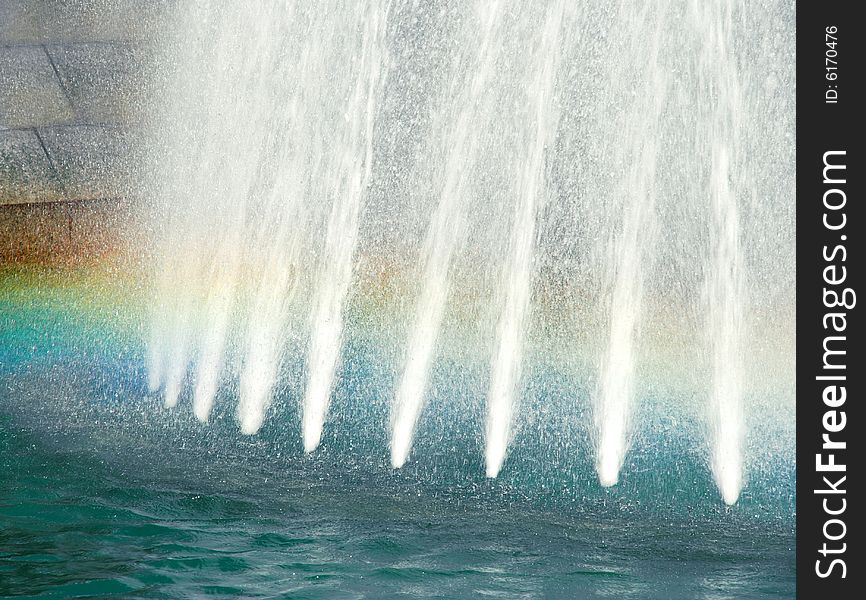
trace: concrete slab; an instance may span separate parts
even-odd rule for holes
[[[40,128],[39,132],[54,166],[65,197],[70,200],[101,198],[115,198],[129,195],[133,173],[132,169],[131,134],[118,128],[79,125],[66,127]]]
[[[11,45],[31,42],[39,39],[38,26],[33,13],[34,2],[26,0],[0,0],[0,45]]]
[[[76,256],[85,256],[90,260],[96,260],[122,252],[134,238],[135,233],[141,229],[136,226],[136,217],[131,203],[123,200],[98,200],[94,201],[68,203],[69,224],[69,241],[71,252]]]
[[[142,83],[135,77],[142,71],[140,53],[136,46],[117,43],[84,43],[64,45],[46,45],[47,50],[58,71],[63,88],[71,101],[80,120],[89,124],[128,124],[138,120],[137,108],[141,103]]]
[[[0,130],[0,205],[38,202],[55,201],[62,199],[63,195],[52,167],[35,131],[31,129],[23,130]]]
[[[0,45],[139,40],[151,39],[172,0],[0,0]]]
[[[76,116],[63,90],[45,48],[38,46],[31,47],[0,47],[0,125],[9,128],[17,128],[63,124],[74,122]]]
[[[10,205],[0,205],[0,267],[9,263],[34,263],[54,265],[80,265],[97,262],[106,257],[123,258],[132,246],[136,241],[136,236],[140,236],[142,229],[136,220],[138,214],[131,203],[111,200],[76,202],[56,202]]]
[[[70,255],[71,223],[68,208],[66,202],[49,202],[43,203],[0,206],[0,264],[11,262],[57,262]]]

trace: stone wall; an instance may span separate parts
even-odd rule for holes
[[[133,144],[140,129],[140,107],[145,97],[144,58],[166,4],[151,0],[0,0],[0,261],[44,260],[89,251],[115,243],[118,229],[130,213],[129,184],[133,167]]]

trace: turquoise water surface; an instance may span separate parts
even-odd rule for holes
[[[339,598],[425,597],[588,598],[786,598],[794,596],[794,447],[786,443],[749,467],[749,480],[737,505],[726,508],[714,486],[695,427],[654,411],[641,415],[645,433],[634,440],[620,484],[607,490],[597,485],[584,409],[567,410],[569,398],[586,392],[570,376],[539,368],[531,374],[532,399],[503,473],[496,481],[485,478],[477,411],[458,399],[474,395],[473,379],[441,369],[430,404],[439,408],[421,418],[417,445],[406,469],[390,468],[387,448],[388,386],[376,369],[378,348],[361,340],[350,340],[334,413],[319,451],[307,457],[301,449],[295,390],[287,383],[259,436],[239,434],[230,397],[219,398],[210,425],[196,422],[185,398],[177,410],[168,412],[144,387],[143,349],[133,317],[126,326],[110,321],[111,307],[85,312],[72,301],[81,294],[6,278],[0,342],[0,596],[58,597],[108,595],[145,598],[236,597]]]

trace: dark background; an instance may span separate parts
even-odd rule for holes
[[[818,551],[824,542],[822,528],[827,516],[820,505],[824,497],[814,494],[813,490],[823,486],[822,475],[815,472],[815,454],[821,451],[822,415],[826,409],[820,395],[827,382],[816,382],[815,376],[821,374],[823,330],[822,317],[827,310],[822,303],[823,267],[822,247],[837,245],[841,233],[847,234],[847,286],[865,294],[862,284],[863,235],[862,184],[862,139],[860,113],[864,106],[861,77],[862,30],[854,13],[855,3],[802,2],[797,5],[797,373],[797,545],[798,596],[802,598],[862,598],[864,564],[862,523],[863,499],[862,463],[863,448],[858,434],[862,429],[863,411],[860,404],[863,392],[862,380],[863,334],[859,306],[848,312],[847,347],[847,400],[843,408],[847,414],[847,425],[842,435],[848,444],[846,452],[837,453],[836,462],[847,464],[847,511],[840,517],[847,523],[847,552],[842,556],[847,564],[847,579],[840,579],[838,566],[829,578],[821,579],[815,573],[815,560],[822,558]],[[847,224],[845,231],[833,232],[826,230],[822,223],[824,191],[829,188],[823,184],[823,153],[831,150],[846,150],[847,183],[843,188],[847,195]],[[837,26],[838,80],[829,82],[825,77],[825,27]],[[839,100],[837,104],[825,104],[824,95],[828,85],[837,85]],[[822,560],[823,569],[830,560]]]

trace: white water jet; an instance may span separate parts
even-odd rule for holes
[[[195,320],[194,309],[200,290],[201,280],[200,276],[201,256],[196,235],[185,234],[188,223],[183,215],[172,215],[175,227],[170,227],[162,240],[162,249],[157,257],[159,267],[156,277],[150,326],[150,337],[148,349],[148,387],[151,392],[162,391],[164,407],[171,408],[177,405],[189,364],[191,348],[195,334]],[[183,280],[183,287],[177,284]]]
[[[528,314],[530,310],[532,264],[537,215],[544,191],[544,164],[545,150],[553,136],[556,120],[553,105],[553,96],[560,51],[559,45],[565,2],[561,1],[548,12],[544,27],[540,33],[541,40],[533,64],[535,75],[529,86],[532,122],[525,155],[521,156],[523,167],[517,187],[518,196],[509,246],[510,252],[503,277],[501,295],[503,299],[499,319],[487,405],[485,460],[487,477],[497,477],[505,459],[511,438],[516,399],[519,394]]]
[[[708,276],[709,322],[712,368],[711,422],[713,431],[711,464],[715,480],[725,503],[732,505],[737,501],[743,484],[743,460],[744,419],[742,407],[743,331],[744,293],[743,270],[739,238],[739,220],[736,199],[730,187],[729,160],[727,150],[722,146],[714,146],[712,162],[712,202],[715,225],[715,245],[711,259],[711,271]]]
[[[373,129],[378,91],[383,74],[384,36],[387,8],[381,13],[371,5],[361,16],[363,20],[362,52],[357,67],[357,77],[352,97],[346,108],[350,121],[348,129],[344,134],[343,147],[334,178],[333,202],[326,235],[323,264],[313,305],[310,343],[307,362],[307,381],[303,409],[302,434],[305,452],[312,452],[319,444],[331,396],[336,369],[342,345],[344,305],[352,278],[353,260],[357,243],[359,215],[364,197],[370,184],[373,155]]]
[[[147,360],[148,388],[151,393],[155,393],[161,389],[164,384],[166,375],[168,346],[172,323],[179,297],[175,292],[175,282],[174,277],[176,270],[175,264],[170,260],[178,258],[175,253],[165,253],[166,241],[162,239],[163,247],[163,255],[159,263],[159,267],[154,276],[155,281],[150,318],[150,328],[147,349]]]
[[[150,334],[147,346],[147,372],[148,390],[152,393],[156,392],[163,386],[165,371],[168,303],[164,299],[164,294],[170,289],[171,281],[167,275],[170,271],[164,267],[155,287],[156,291],[153,301],[154,305],[150,319]]]
[[[699,68],[699,81],[713,99],[708,117],[708,146],[705,151],[709,158],[708,194],[711,212],[709,257],[706,264],[705,296],[707,316],[707,332],[712,374],[709,410],[711,469],[723,501],[732,506],[739,497],[743,485],[745,424],[743,410],[743,364],[745,327],[744,318],[746,299],[745,274],[740,237],[741,229],[737,192],[746,186],[742,180],[749,175],[737,164],[735,150],[743,141],[740,123],[744,110],[743,93],[731,41],[734,4],[729,0],[714,0],[696,13],[698,29],[706,42]]]
[[[279,234],[271,240],[270,252],[266,256],[252,304],[249,311],[245,338],[242,348],[244,357],[239,383],[239,396],[236,415],[242,432],[248,435],[256,434],[263,423],[266,412],[271,402],[285,350],[287,314],[297,288],[297,245],[283,238],[289,234],[287,223],[278,223]]]
[[[189,333],[186,324],[178,323],[175,333],[172,337],[168,354],[168,366],[165,373],[164,392],[164,406],[171,409],[177,405],[182,389],[182,385],[186,375],[189,361],[188,352]]]
[[[322,440],[348,339],[359,341],[345,415],[375,415],[379,405],[360,405],[398,370],[389,425],[391,465],[406,464],[427,395],[445,399],[430,425],[446,430],[473,417],[486,390],[482,433],[486,475],[499,476],[517,428],[568,420],[571,411],[592,410],[593,464],[604,487],[618,482],[636,427],[636,410],[672,410],[680,420],[679,389],[706,396],[708,461],[724,502],[735,503],[745,479],[745,398],[756,385],[746,375],[747,282],[771,280],[780,304],[786,303],[785,270],[770,271],[755,216],[787,206],[784,185],[749,176],[746,165],[773,161],[748,145],[749,136],[776,135],[776,141],[754,143],[759,150],[782,145],[786,124],[766,126],[761,115],[746,115],[755,98],[773,119],[790,107],[778,72],[765,79],[731,49],[732,36],[745,36],[741,4],[726,1],[586,3],[477,1],[473,7],[405,3],[355,2],[321,5],[273,0],[249,3],[215,0],[176,3],[187,19],[173,19],[179,35],[162,66],[179,71],[165,90],[167,117],[155,133],[171,147],[158,158],[160,183],[153,188],[156,274],[148,355],[148,385],[170,406],[190,394],[194,416],[207,422],[224,384],[237,381],[237,420],[246,435],[259,431],[273,402],[299,406],[303,446],[310,453]],[[589,405],[559,403],[554,388],[534,379],[552,372],[581,389],[589,364],[600,369]],[[468,364],[464,388],[429,389],[439,355],[456,369]],[[697,331],[705,332],[710,381],[699,380],[700,366],[666,364],[689,352]],[[389,353],[406,326],[405,356],[392,365]],[[762,208],[742,203],[751,187],[773,202]],[[538,368],[527,368],[529,328],[537,345]],[[544,439],[571,450],[567,428]],[[489,350],[489,388],[478,391],[486,366],[479,361]],[[638,390],[664,391],[639,408]],[[532,401],[524,403],[525,375],[532,371]],[[461,348],[443,347],[445,324]],[[792,240],[792,225],[782,217],[781,241]],[[580,17],[565,23],[569,9]]]
[[[162,305],[167,307],[167,314],[163,316],[165,325],[157,335],[162,337],[163,344],[161,347],[164,355],[160,362],[162,367],[161,380],[164,406],[168,408],[176,407],[183,388],[183,383],[187,376],[196,329],[194,310],[199,281],[198,273],[199,263],[196,257],[186,261],[171,256],[168,261],[173,273],[187,282],[187,286],[183,290],[170,290],[171,301]],[[152,372],[151,378],[156,384],[157,374]],[[168,289],[160,292],[168,294]]]
[[[660,29],[666,18],[666,6],[660,3],[651,7],[646,4],[638,15],[629,14],[624,18],[633,31],[624,26],[628,56],[640,57],[642,48],[647,62],[630,66],[637,69],[647,81],[620,127],[623,140],[616,164],[626,168],[618,194],[624,198],[621,229],[612,240],[608,258],[607,287],[610,292],[607,343],[600,362],[600,375],[594,415],[597,436],[596,468],[601,486],[608,487],[616,484],[627,452],[635,383],[636,343],[644,302],[644,278],[647,267],[647,257],[655,242],[656,169],[660,134],[659,121],[666,94],[666,79],[658,60]],[[649,38],[649,48],[643,48],[647,41],[636,33],[654,25],[657,34]],[[624,81],[631,81],[625,72],[619,76]],[[658,8],[658,14],[647,15],[653,7]]]
[[[237,416],[242,433],[249,435],[255,434],[263,423],[266,411],[270,403],[282,355],[281,348],[284,340],[282,329],[283,320],[280,316],[281,302],[277,296],[288,291],[284,285],[274,282],[266,285],[264,292],[268,294],[268,300],[257,302],[256,309],[261,310],[252,315],[248,331],[244,364],[240,377]],[[267,319],[274,316],[273,320]]]
[[[480,98],[494,70],[494,59],[501,31],[500,1],[488,3],[480,3],[477,11],[483,18],[475,69],[468,87],[462,90],[456,104],[459,112],[451,124],[444,175],[445,179],[438,204],[427,232],[422,253],[423,269],[421,293],[418,298],[408,341],[407,357],[396,394],[392,416],[391,463],[394,468],[402,468],[408,457],[417,421],[423,402],[437,338],[440,329],[449,287],[449,273],[452,256],[462,233],[463,203],[470,172],[478,150],[479,133],[476,121]]]
[[[216,272],[213,276],[204,309],[206,328],[203,334],[200,351],[196,364],[193,398],[193,413],[202,422],[207,422],[213,405],[223,367],[224,353],[234,305],[240,259],[239,253],[240,241],[230,237],[222,245],[215,261]]]

